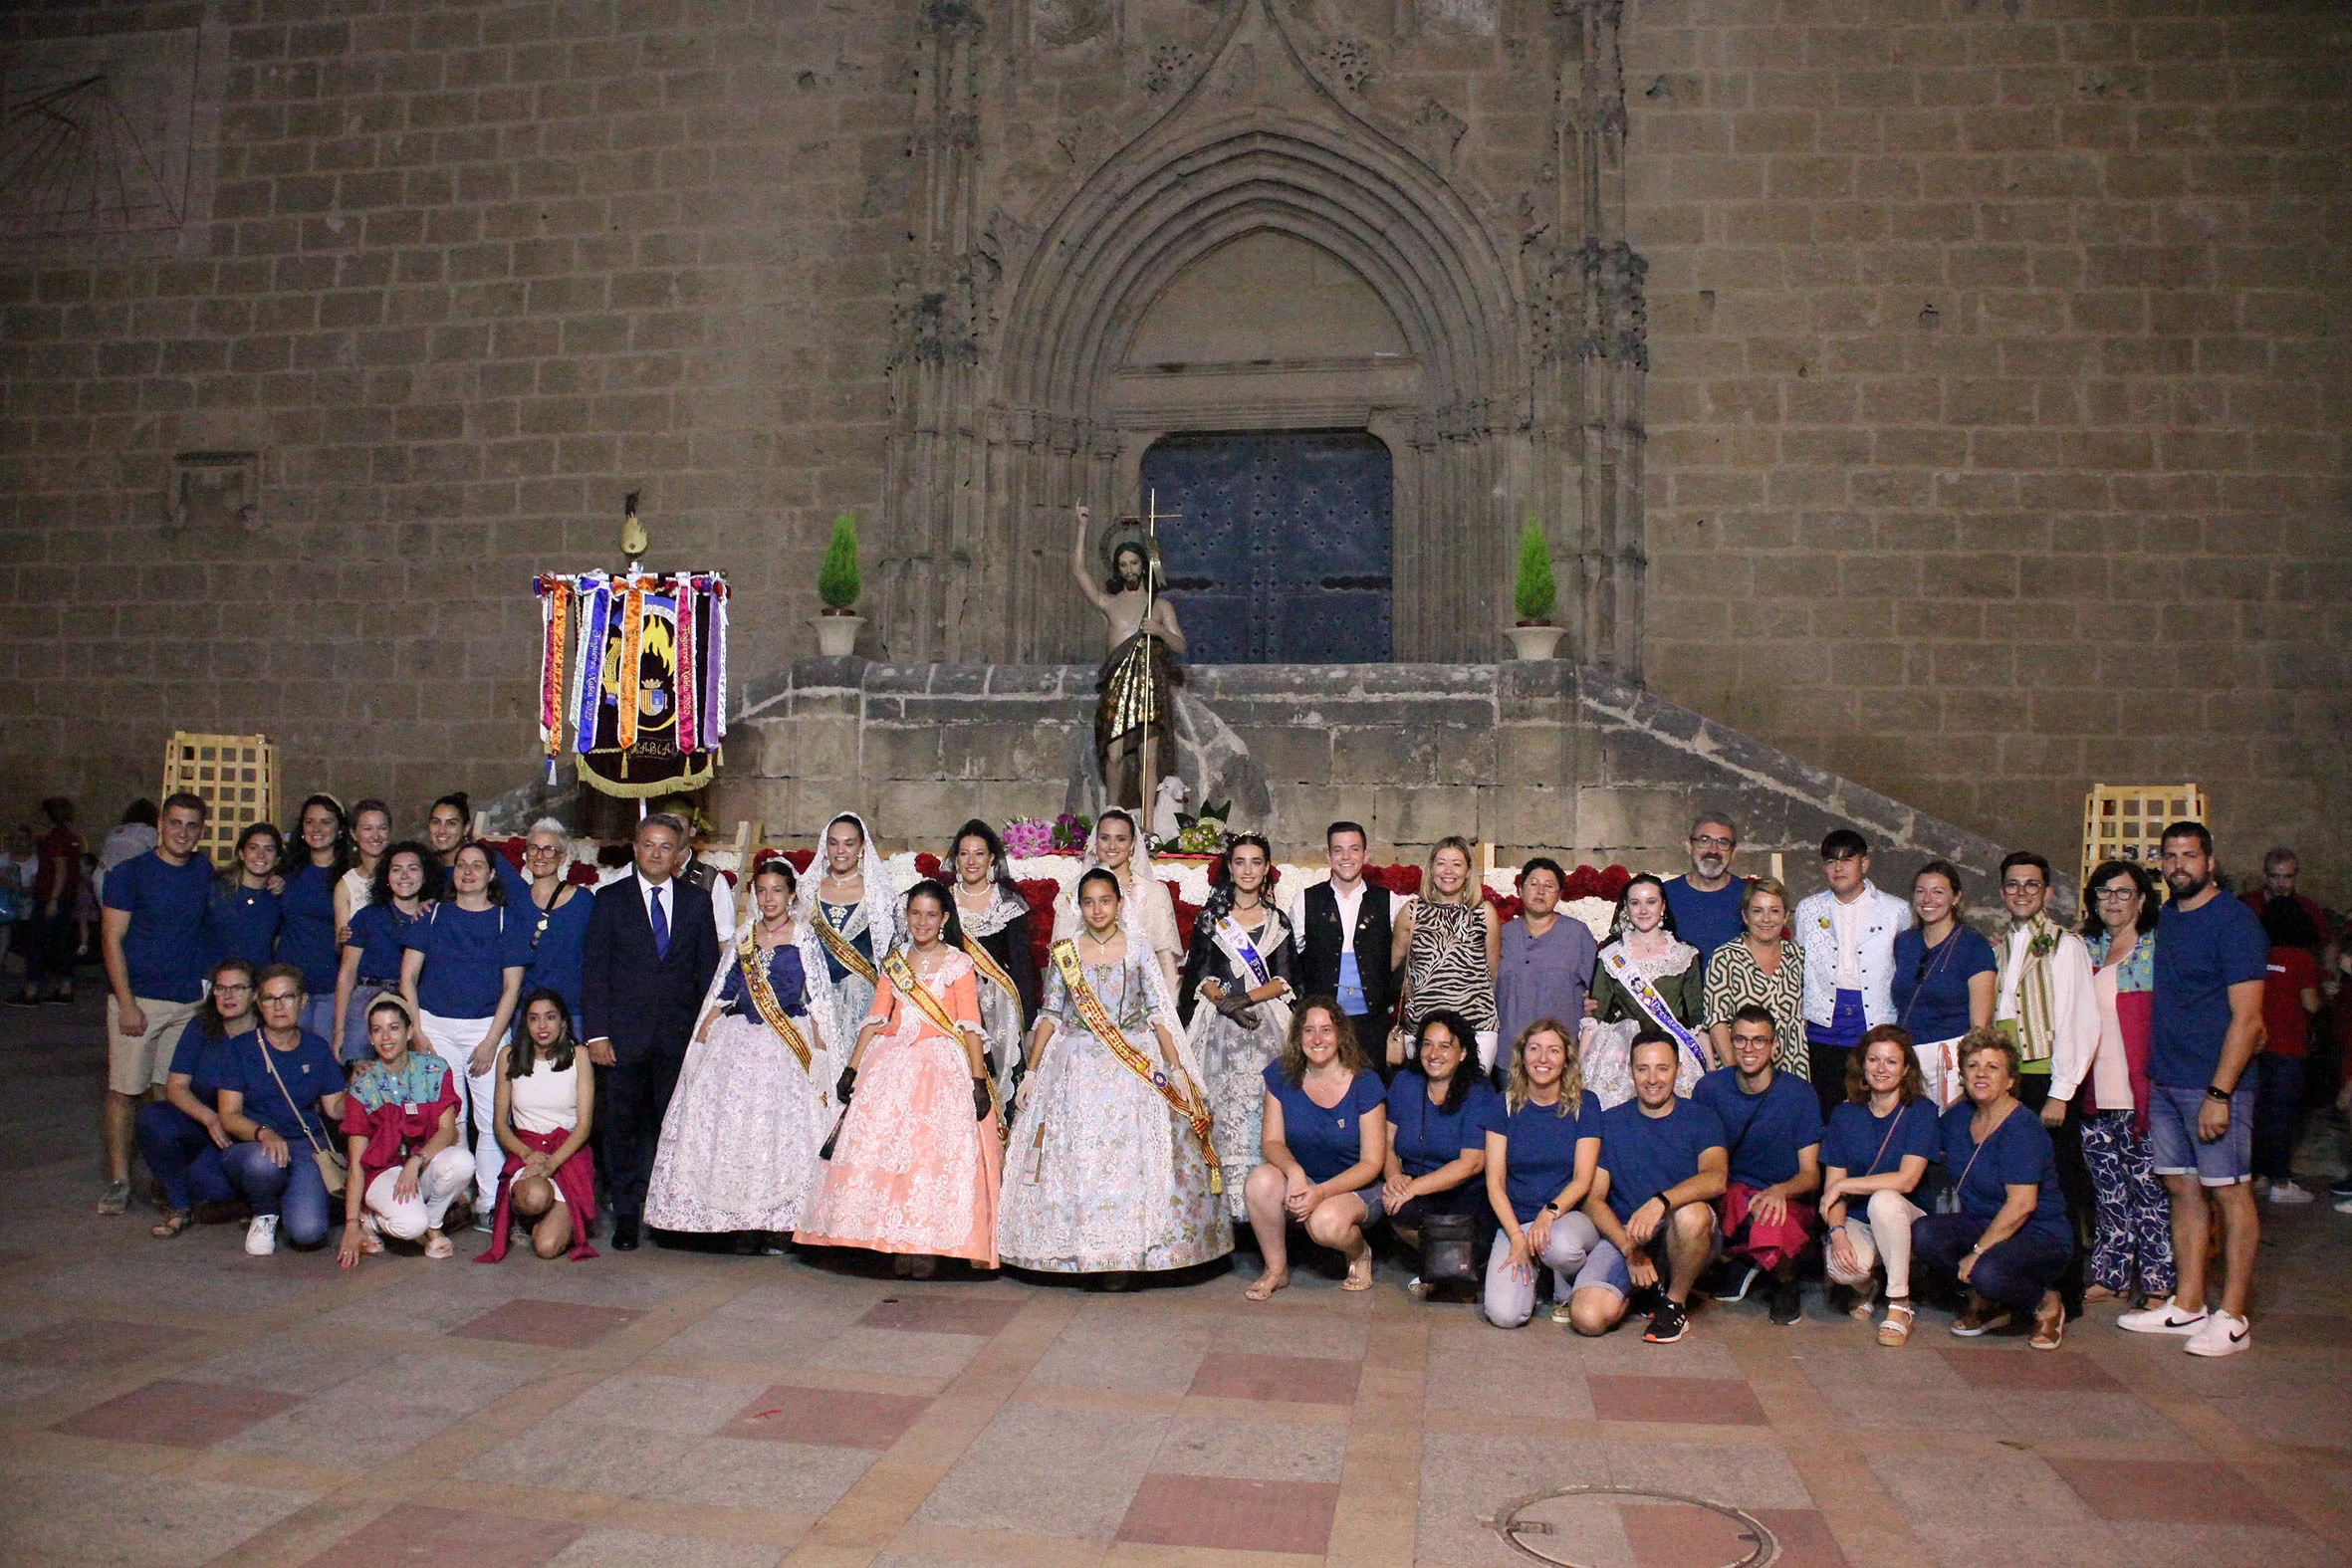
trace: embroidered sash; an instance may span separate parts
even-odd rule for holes
[[[1017,1018],[1022,1015],[1019,992],[1011,977],[979,940],[966,932],[964,939],[964,951],[980,974],[997,986],[1013,1001]]]
[[[1240,972],[1249,977],[1248,989],[1254,990],[1275,983],[1271,970],[1253,939],[1229,914],[1221,917],[1213,931],[1214,940]],[[1285,1000],[1277,998],[1251,1006],[1266,1009],[1264,1016],[1281,1032],[1287,1034],[1291,1018],[1291,1008]],[[1268,930],[1276,917],[1270,914]]]
[[[965,1027],[948,1012],[943,1004],[914,973],[902,950],[893,950],[881,960],[881,972],[888,977],[898,992],[916,1005],[929,1020],[952,1040],[961,1042]],[[1009,1140],[1010,1133],[994,1083],[985,1078],[1001,1137]]]
[[[784,1008],[774,990],[768,971],[768,961],[758,948],[755,931],[747,928],[738,946],[737,957],[750,999],[766,1023],[788,1047],[807,1073],[812,1067],[812,1053],[809,1045]]]
[[[1639,971],[1622,942],[1612,944],[1600,954],[1601,963],[1634,1001],[1651,1022],[1671,1036],[1703,1073],[1706,1069],[1706,1059],[1692,1031],[1678,1019],[1650,980]]]
[[[1053,944],[1051,957],[1066,988],[1079,1017],[1113,1057],[1151,1086],[1176,1113],[1187,1121],[1203,1153],[1210,1175],[1212,1193],[1223,1193],[1222,1173],[1211,1135],[1211,1119],[1205,1108],[1180,1093],[1164,1069],[1151,1063],[1123,1034],[1085,979],[1073,939],[1063,939]]]
[[[833,924],[820,909],[813,912],[812,920],[820,940],[837,963],[870,985],[876,982],[876,968]]]

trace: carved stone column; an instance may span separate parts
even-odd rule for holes
[[[1574,656],[1585,663],[1640,679],[1645,556],[1643,529],[1643,391],[1646,366],[1645,263],[1626,240],[1623,166],[1626,107],[1619,39],[1622,0],[1554,0],[1556,83],[1552,210],[1528,248],[1531,290],[1537,306],[1534,424],[1541,498],[1548,516],[1575,521],[1553,548],[1574,561]]]
[[[939,3],[922,6],[916,72],[915,181],[910,200],[916,243],[914,268],[896,307],[890,376],[893,418],[881,535],[879,630],[888,657],[898,662],[979,660],[1005,656],[996,636],[972,634],[975,626],[1002,626],[1007,550],[986,540],[989,454],[980,412],[981,346],[997,279],[997,263],[976,243],[980,141],[979,100],[985,20],[977,5]]]

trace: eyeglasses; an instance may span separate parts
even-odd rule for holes
[[[1736,841],[1729,836],[1709,835],[1695,835],[1688,840],[1692,845],[1703,848],[1715,848],[1728,850],[1734,847]]]
[[[265,994],[258,999],[263,1006],[298,1003],[301,999],[301,993],[292,994]]]
[[[2122,903],[2140,897],[2139,888],[2127,886],[2125,887],[2104,888],[2095,890],[2094,897],[2099,903]]]
[[[215,995],[249,995],[253,988],[247,985],[215,985],[214,990]]]
[[[2029,893],[2041,891],[2046,885],[2038,879],[2021,881],[2017,880],[2004,881],[2001,885],[2002,893]]]

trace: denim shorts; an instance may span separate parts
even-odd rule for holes
[[[2250,1073],[2230,1095],[2230,1126],[2222,1138],[2208,1143],[2198,1136],[2198,1118],[2207,1098],[2205,1088],[2151,1084],[2151,1117],[2149,1135],[2155,1173],[2160,1176],[2196,1175],[2204,1187],[2226,1187],[2251,1181],[2251,1144],[2256,1090]]]
[[[1573,1289],[1599,1288],[1610,1290],[1621,1296],[1630,1295],[1633,1287],[1628,1260],[1623,1252],[1604,1237],[1592,1246],[1574,1278]],[[1719,1227],[1711,1227],[1710,1257],[1720,1247],[1721,1233]],[[1660,1284],[1663,1288],[1667,1271],[1661,1248],[1659,1259]]]

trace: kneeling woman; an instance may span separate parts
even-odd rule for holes
[[[349,1143],[349,1169],[340,1259],[342,1267],[356,1267],[361,1254],[382,1251],[381,1233],[403,1240],[422,1239],[427,1258],[448,1258],[454,1249],[440,1229],[450,1205],[474,1180],[474,1162],[459,1140],[457,1076],[449,1064],[428,1050],[416,1050],[417,1030],[405,1003],[387,994],[371,1004],[366,1014],[373,1059],[357,1068],[346,1093],[341,1128]]]
[[[1288,1226],[1302,1223],[1311,1240],[1341,1252],[1349,1266],[1343,1288],[1360,1291],[1371,1287],[1373,1258],[1363,1231],[1384,1213],[1381,1177],[1389,1142],[1382,1086],[1335,1000],[1316,996],[1298,1006],[1282,1059],[1267,1067],[1261,1163],[1248,1177],[1247,1210],[1267,1267],[1244,1294],[1261,1302],[1289,1284]]]
[[[1205,1101],[1158,960],[1138,933],[1121,929],[1121,884],[1112,872],[1098,868],[1084,873],[1077,888],[1080,932],[1055,943],[1031,1049],[1034,1070],[1023,1087],[1021,1116],[999,1223],[1004,1261],[1026,1268],[1060,1273],[1121,1273],[1184,1268],[1225,1255],[1233,1245]]]
[[[1512,1047],[1504,1120],[1487,1134],[1486,1191],[1501,1229],[1494,1238],[1485,1284],[1484,1314],[1496,1326],[1516,1329],[1533,1314],[1539,1267],[1553,1269],[1555,1322],[1568,1322],[1573,1280],[1600,1236],[1582,1207],[1593,1185],[1602,1139],[1600,1099],[1582,1083],[1578,1056],[1569,1048],[1567,1026],[1547,1017],[1525,1026]]]
[[[521,1031],[500,1053],[493,1127],[505,1160],[496,1188],[491,1246],[476,1262],[499,1262],[506,1252],[513,1218],[519,1216],[531,1225],[533,1249],[541,1258],[552,1258],[569,1248],[574,1261],[598,1256],[587,1237],[595,1218],[593,1160],[587,1146],[593,1123],[593,1074],[580,1062],[567,1000],[554,988],[541,988],[524,999]]]
[[[2015,1046],[2001,1034],[1987,1028],[1968,1031],[1959,1050],[1966,1097],[1942,1116],[1942,1154],[1959,1199],[1959,1214],[1931,1214],[1914,1223],[1912,1236],[1919,1262],[1958,1279],[1970,1292],[1968,1304],[1951,1327],[1957,1337],[1981,1336],[2021,1313],[2032,1313],[2031,1349],[2056,1350],[2063,1339],[2066,1312],[2055,1286],[2072,1253],[2072,1233],[2058,1182],[2051,1140],[2037,1115],[2023,1109],[2014,1092],[2018,1066]]]
[[[1419,1022],[1412,1066],[1399,1072],[1387,1091],[1389,1145],[1381,1200],[1398,1238],[1410,1247],[1421,1248],[1425,1220],[1434,1215],[1460,1216],[1472,1221],[1474,1238],[1483,1240],[1489,1227],[1484,1179],[1487,1135],[1503,1123],[1499,1098],[1473,1065],[1465,1067],[1476,1038],[1470,1021],[1460,1013],[1441,1008],[1428,1011]],[[1417,1297],[1426,1297],[1430,1289],[1419,1275],[1406,1288]]]
[[[829,1124],[835,1053],[814,1016],[811,987],[825,985],[823,953],[812,924],[793,914],[797,880],[790,863],[779,856],[762,862],[751,877],[756,914],[717,971],[666,1113],[650,1179],[645,1219],[649,1226],[675,1232],[773,1233],[779,1240],[800,1226],[805,1202],[819,1169],[818,1152]]]
[[[900,1255],[900,1272],[927,1278],[939,1256],[959,1257],[981,1267],[997,1267],[997,1209],[1004,1145],[984,1061],[976,968],[964,952],[949,890],[935,881],[923,881],[907,895],[904,911],[910,947],[882,954],[872,1006],[834,1088],[842,1109],[795,1236],[803,1244],[855,1247]]]
[[[322,1243],[330,1228],[332,1207],[325,1173],[317,1156],[334,1148],[327,1128],[343,1116],[345,1071],[327,1040],[298,1022],[307,1011],[302,969],[292,964],[274,964],[260,971],[257,986],[262,1027],[228,1042],[229,1069],[218,1091],[219,1123],[237,1141],[223,1156],[228,1176],[254,1210],[245,1246],[250,1255],[274,1253],[282,1227],[289,1242],[305,1249]]]
[[[1896,1024],[1871,1027],[1847,1061],[1846,1102],[1834,1108],[1818,1152],[1824,1178],[1819,1211],[1827,1229],[1823,1262],[1829,1284],[1855,1294],[1848,1312],[1863,1323],[1870,1320],[1875,1266],[1883,1261],[1888,1311],[1878,1330],[1879,1344],[1894,1348],[1906,1343],[1916,1318],[1909,1287],[1913,1225],[1926,1213],[1916,1201],[1928,1165],[1941,1151],[1935,1102],[1928,1098],[1919,1056],[1909,1033]]]

